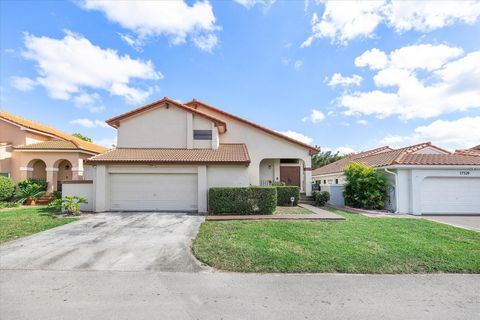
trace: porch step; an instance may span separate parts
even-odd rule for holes
[[[43,205],[49,204],[51,202],[55,199],[55,197],[51,195],[45,195],[41,197],[36,201],[36,204]]]

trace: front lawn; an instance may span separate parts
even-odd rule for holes
[[[69,223],[78,220],[77,218],[60,218],[50,215],[51,210],[43,206],[36,206],[36,207],[5,210],[6,209],[0,211],[0,243],[9,241],[32,234]]]
[[[480,233],[421,219],[379,218],[370,218],[337,210],[332,211],[346,217],[346,221],[207,221],[202,224],[199,233],[193,243],[193,251],[196,257],[203,262],[218,269],[241,272],[331,272],[354,273],[424,273],[439,272],[462,273],[480,273]]]

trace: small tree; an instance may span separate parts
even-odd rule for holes
[[[351,162],[344,168],[344,172],[347,182],[344,193],[345,204],[352,207],[368,209],[380,209],[384,207],[385,201],[387,198],[387,185],[386,178],[370,167],[362,163]]]
[[[74,136],[78,138],[88,142],[92,142],[92,139],[89,137],[82,135],[84,134],[78,133],[73,133],[72,136]]]
[[[8,200],[9,199],[13,196],[15,189],[15,184],[12,179],[9,178],[4,176],[0,176],[0,201]]]

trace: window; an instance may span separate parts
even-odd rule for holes
[[[4,172],[0,172],[0,176],[10,177],[10,173]]]
[[[295,164],[299,163],[299,160],[297,159],[280,159],[280,163],[289,164]]]
[[[212,130],[193,130],[193,135],[195,140],[212,140]]]
[[[322,180],[325,181],[322,183],[326,184],[326,180]]]
[[[339,180],[338,182],[338,179],[335,179],[335,184],[338,184]]]

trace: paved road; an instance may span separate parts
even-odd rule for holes
[[[4,320],[17,319],[55,320],[82,319],[122,320],[127,319],[266,319],[397,319],[447,320],[461,319],[480,319],[480,275],[279,275],[275,274],[265,275],[210,272],[189,273],[89,271],[0,270],[0,318]]]
[[[442,223],[447,224],[466,229],[480,232],[480,216],[459,216],[437,215],[430,215],[426,216],[422,216],[422,218]]]
[[[184,271],[189,272],[207,270],[208,268],[202,267],[190,252],[191,241],[197,234],[199,226],[205,217],[184,214],[146,213],[106,213],[30,236],[0,246],[0,268],[13,269],[70,270],[106,270],[129,271],[151,270],[160,271]]]

